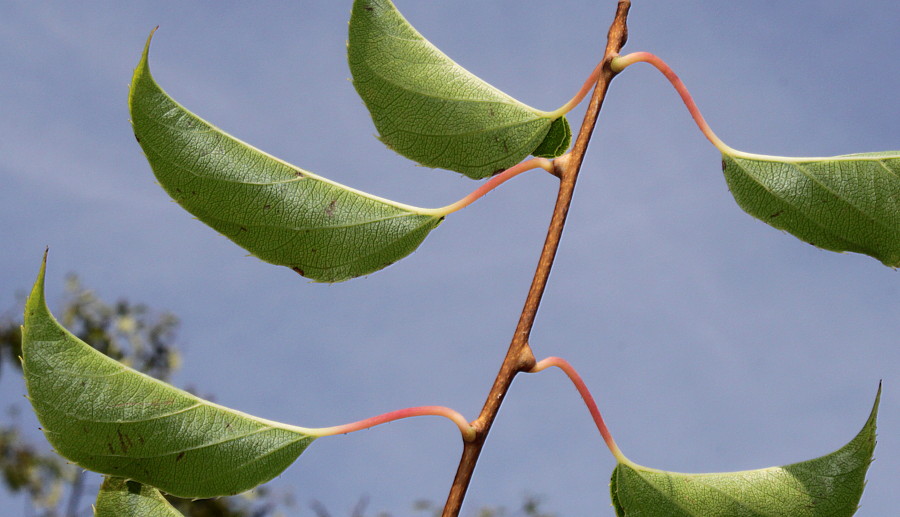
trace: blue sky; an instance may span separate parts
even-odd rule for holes
[[[406,406],[447,405],[474,419],[503,357],[532,275],[555,196],[556,179],[538,171],[521,176],[448,220],[411,257],[366,278],[335,285],[312,284],[289,270],[260,262],[183,211],[158,187],[129,128],[127,87],[149,30],[159,25],[150,57],[155,78],[176,100],[222,129],[280,158],[344,184],[417,206],[443,206],[478,186],[454,173],[419,168],[381,146],[365,109],[348,80],[344,43],[351,2],[34,2],[11,0],[0,6],[0,212],[7,243],[0,255],[2,310],[33,282],[43,248],[49,244],[48,296],[58,300],[66,272],[76,272],[106,299],[124,296],[180,315],[184,365],[175,382],[215,394],[216,402],[260,416],[308,427],[337,425]],[[583,170],[560,252],[531,340],[537,357],[564,356],[583,374],[623,452],[640,464],[686,472],[740,470],[796,462],[828,453],[850,440],[867,417],[879,379],[884,379],[878,446],[859,516],[883,516],[896,512],[896,487],[900,474],[900,321],[900,275],[869,257],[820,251],[743,214],[726,190],[716,150],[703,139],[668,83],[647,65],[635,65],[614,81]],[[645,50],[661,56],[681,75],[713,128],[729,146],[755,153],[816,156],[898,149],[898,2],[652,2],[634,1],[627,51]],[[471,71],[527,104],[549,111],[571,97],[598,60],[616,2],[475,0],[424,2],[397,0],[398,7],[427,38]],[[613,462],[573,388],[557,370],[517,378],[496,422],[474,478],[467,506],[517,503],[525,493],[539,494],[560,516],[611,515],[607,485]],[[405,513],[415,499],[444,500],[461,448],[454,425],[425,417],[317,442],[271,486],[294,492],[303,510],[315,498],[341,516],[365,493],[373,509]],[[0,402],[21,401],[22,383],[2,375]],[[22,502],[0,494],[0,507],[22,508]],[[569,116],[577,126],[583,110]]]

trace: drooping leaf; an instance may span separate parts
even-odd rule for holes
[[[855,513],[865,485],[865,474],[872,460],[876,439],[876,419],[881,390],[880,385],[874,406],[865,425],[855,438],[839,450],[819,458],[786,466],[739,472],[707,474],[685,474],[661,471],[632,464],[619,463],[613,472],[610,485],[612,501],[618,516],[668,517],[849,517]]]
[[[167,493],[185,498],[207,498],[240,493],[272,479],[293,463],[314,439],[302,429],[258,418],[211,403],[125,366],[95,350],[59,325],[46,306],[44,295],[46,256],[33,289],[26,303],[23,330],[23,370],[30,400],[46,437],[60,455],[86,469],[151,485]]]
[[[137,482],[115,477],[106,477],[101,486],[94,508],[94,517],[184,517],[183,514],[170,505],[160,492],[154,488]]]
[[[900,151],[846,155],[827,158],[785,158],[742,154],[723,154],[723,170],[730,189],[739,205],[749,214],[820,248],[839,252],[848,251],[869,255],[892,267],[900,266]]]
[[[440,224],[442,217],[427,210],[392,202],[349,188],[288,164],[230,136],[188,111],[167,95],[156,83],[150,73],[148,57],[150,41],[150,37],[134,74],[129,101],[134,132],[159,182],[174,200],[196,217],[264,261],[290,267],[302,275],[320,282],[337,282],[377,271],[413,252],[431,230]]]
[[[556,157],[566,150],[571,139],[571,132],[564,116],[537,110],[514,99],[470,73],[439,50],[414,29],[389,0],[355,0],[350,22],[348,56],[354,85],[370,112],[381,139],[392,150],[425,166],[453,170],[475,179],[484,178],[515,165],[531,154],[546,157]]]

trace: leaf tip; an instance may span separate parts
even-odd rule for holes
[[[146,69],[147,67],[150,46],[156,31],[157,31],[159,27],[157,24],[150,32],[145,43],[144,49],[143,49],[140,61],[137,68],[139,69]]]
[[[129,91],[128,102],[129,112],[131,116],[132,127],[134,127],[134,104],[136,87],[139,83],[140,79],[145,75],[152,78],[150,72],[148,59],[151,42],[156,31],[158,30],[159,26],[155,26],[150,32],[148,36],[138,64],[133,73]],[[140,144],[140,139],[136,136]]]
[[[47,259],[49,251],[49,247],[46,247],[43,254],[41,263],[37,277],[28,300],[27,309],[33,304],[43,301],[44,293],[45,275],[46,271]],[[28,311],[26,309],[26,316]]]
[[[27,353],[25,345],[36,317],[37,319],[50,313],[46,303],[44,290],[47,258],[49,251],[49,247],[45,247],[40,267],[35,282],[29,295],[26,300],[23,317],[23,323],[20,328],[20,333],[22,341],[22,352],[19,357],[25,370],[25,362],[24,358]]]
[[[882,394],[882,390],[883,380],[879,380],[878,386],[875,399],[872,410],[869,417],[869,421],[874,421],[877,417],[877,415],[880,403],[880,399]]]

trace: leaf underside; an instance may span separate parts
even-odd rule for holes
[[[820,458],[785,466],[750,471],[709,474],[687,474],[659,471],[620,463],[613,471],[610,487],[613,505],[619,517],[847,517],[855,513],[865,485],[865,474],[872,460],[876,439],[876,419],[881,390],[879,386],[874,406],[867,422],[856,437],[841,449]]]
[[[129,100],[134,133],[161,185],[173,199],[194,216],[264,261],[289,267],[306,277],[322,282],[338,282],[377,271],[410,254],[418,247],[429,232],[440,224],[442,217],[419,213],[346,187],[288,164],[230,136],[185,109],[165,93],[151,77],[148,61],[149,40],[134,75]]]
[[[288,427],[216,405],[125,366],[89,346],[60,326],[46,306],[44,295],[45,261],[26,305],[23,330],[23,369],[29,397],[46,437],[59,454],[86,469],[151,485],[165,492],[184,498],[205,498],[237,494],[272,479],[293,463],[315,438]]]
[[[160,492],[154,488],[134,481],[128,481],[122,478],[106,477],[101,486],[94,508],[94,517],[184,517],[183,514],[170,505]]]
[[[563,116],[555,119],[516,100],[470,73],[436,48],[414,29],[389,0],[355,0],[349,28],[348,58],[354,86],[370,112],[382,142],[398,153],[423,165],[456,171],[475,179],[484,178],[515,165],[531,154],[552,158],[565,152],[571,139],[571,131]]]
[[[730,189],[740,207],[753,216],[804,241],[824,249],[841,252],[848,251],[870,255],[890,267],[900,266],[900,151],[858,154],[821,159],[794,159],[779,161],[777,157],[762,159],[751,159],[723,154],[723,170]]]

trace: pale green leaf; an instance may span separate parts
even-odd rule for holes
[[[566,151],[571,138],[571,132],[567,123],[558,123],[554,132],[550,133],[551,125],[564,116],[534,109],[516,100],[467,71],[439,50],[414,29],[389,0],[355,0],[350,22],[348,54],[353,83],[370,112],[381,139],[392,150],[425,166],[453,170],[475,179],[484,178],[515,165],[529,155],[555,157]],[[549,132],[551,141],[544,144]]]
[[[299,428],[261,419],[211,403],[125,366],[89,346],[60,326],[46,306],[44,295],[46,257],[26,305],[23,330],[23,369],[29,397],[46,437],[60,455],[86,469],[151,485],[167,493],[186,498],[206,498],[240,493],[272,479],[293,463],[315,438]]]
[[[739,153],[723,155],[723,169],[729,187],[739,205],[749,214],[820,248],[839,252],[848,251],[869,255],[892,267],[900,266],[900,151],[856,154],[824,158],[785,158]]]
[[[613,472],[610,486],[613,505],[619,517],[847,517],[855,513],[865,485],[865,474],[872,460],[876,439],[876,419],[881,387],[868,420],[858,435],[841,449],[820,458],[790,465],[750,471],[709,474],[687,474],[668,472],[620,463]]]
[[[94,517],[183,517],[183,514],[170,505],[160,492],[154,488],[137,482],[115,477],[106,477],[101,486],[94,508]]]
[[[148,62],[150,38],[133,78],[129,101],[134,132],[159,182],[174,200],[196,217],[264,261],[290,267],[302,275],[321,282],[337,282],[377,271],[410,254],[443,219],[440,214],[375,197],[344,186],[288,164],[230,136],[189,112],[166,94],[156,83],[150,73]]]

